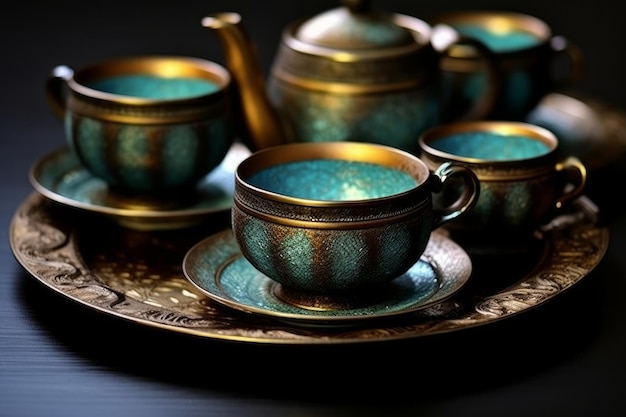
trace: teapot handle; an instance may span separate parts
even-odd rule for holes
[[[74,72],[72,69],[64,65],[59,65],[53,69],[47,80],[45,88],[46,88],[46,94],[49,105],[56,116],[62,119],[64,118],[66,112],[65,95],[67,83],[73,76]]]
[[[466,121],[486,119],[494,110],[503,88],[504,78],[496,56],[484,43],[476,39],[460,35],[456,30],[449,26],[444,24],[437,24],[433,29],[432,43],[434,48],[438,51],[442,60],[447,56],[451,55],[452,50],[460,45],[466,45],[475,49],[476,55],[479,61],[484,64],[486,77],[486,87],[482,94],[478,95],[472,104],[464,113],[457,117],[455,117],[455,121]]]

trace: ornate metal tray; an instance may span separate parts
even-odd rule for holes
[[[47,199],[35,192],[18,207],[10,225],[10,244],[17,261],[34,277],[46,286],[70,299],[107,314],[141,324],[214,339],[271,344],[326,344],[357,343],[415,338],[484,325],[522,313],[542,304],[570,288],[590,273],[603,257],[608,247],[609,231],[598,224],[596,207],[587,197],[580,198],[568,212],[557,217],[537,234],[537,240],[523,253],[473,258],[473,274],[468,284],[450,299],[426,309],[387,320],[373,320],[346,327],[302,326],[277,320],[246,314],[218,304],[204,296],[184,277],[181,264],[187,250],[206,236],[228,227],[228,219],[214,219],[201,226],[179,230],[145,232],[124,228],[112,222],[95,220],[94,214],[64,206]]]

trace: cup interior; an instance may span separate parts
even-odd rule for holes
[[[408,192],[418,187],[428,179],[428,169],[417,158],[402,151],[381,145],[347,142],[327,143],[303,143],[284,145],[258,152],[239,165],[237,172],[239,181],[259,192],[267,193],[287,198],[323,201],[362,201],[390,197]]]
[[[224,90],[230,82],[230,76],[225,68],[215,63],[209,61],[187,57],[166,56],[160,57],[153,57],[149,56],[114,59],[102,62],[78,70],[74,73],[72,88],[86,96],[116,100],[126,98],[143,101],[158,101],[183,100],[206,96]]]
[[[557,146],[557,141],[553,134],[540,127],[518,122],[473,122],[434,129],[424,134],[420,141],[421,148],[427,152],[448,159],[458,159],[468,161],[506,162],[525,161],[541,158],[554,152]]]
[[[291,197],[317,200],[340,201],[369,199],[386,197],[405,192],[415,187],[417,183],[414,178],[402,170],[368,162],[352,161],[337,159],[312,159],[285,163],[264,169],[253,175],[246,181],[254,186],[275,193]]]
[[[537,157],[547,153],[551,150],[548,145],[542,141],[532,137],[513,134],[514,135],[507,135],[496,132],[486,131],[469,131],[454,134],[436,139],[431,142],[431,146],[444,152],[474,159],[481,159],[495,161],[505,161],[520,160]]]
[[[468,12],[445,15],[436,22],[452,26],[460,35],[479,40],[486,46],[496,53],[516,52],[533,48],[547,41],[551,35],[551,31],[545,22],[532,16],[508,12]]]
[[[97,90],[112,94],[160,100],[163,99],[175,99],[208,94],[212,93],[218,89],[217,84],[211,81],[197,78],[181,77],[163,77],[156,75],[145,73],[140,74],[131,74],[105,78],[91,82],[87,86]]]
[[[471,23],[463,23],[455,25],[455,29],[462,35],[480,40],[493,51],[498,52],[524,49],[535,46],[539,40],[535,35],[526,31],[518,29],[510,25],[502,25],[497,22],[488,26],[469,22]]]

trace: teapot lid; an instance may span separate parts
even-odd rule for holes
[[[332,9],[315,16],[302,24],[293,36],[301,42],[322,47],[345,50],[354,49],[387,48],[415,44],[416,40],[410,30],[398,25],[392,13],[370,11],[370,0],[342,0],[343,7]]]

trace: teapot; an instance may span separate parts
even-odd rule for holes
[[[455,44],[465,42],[474,47],[485,64],[488,81],[482,95],[469,105],[466,114],[454,116],[455,120],[480,119],[492,110],[500,88],[499,74],[490,51],[478,41],[463,38],[442,28],[435,43],[435,29],[423,20],[407,15],[371,10],[369,0],[343,0],[341,5],[312,17],[295,21],[283,29],[281,40],[266,83],[253,43],[241,22],[241,14],[230,12],[210,14],[202,19],[203,26],[216,32],[224,47],[226,64],[234,79],[241,113],[241,139],[253,150],[290,142],[357,141],[384,144],[414,153],[418,152],[417,139],[422,132],[435,125],[452,120],[447,108],[454,99],[447,92],[441,73],[440,61]]]

